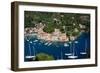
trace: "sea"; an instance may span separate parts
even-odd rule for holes
[[[28,36],[24,38],[24,60],[25,62],[32,61],[36,61],[31,58],[37,56],[35,55],[41,53],[45,53],[49,55],[52,55],[55,59],[53,60],[69,60],[73,59],[71,60],[76,59],[85,59],[90,58],[90,49],[91,51],[90,46],[90,33],[82,32],[84,33],[80,33],[82,34],[75,39],[76,40],[64,42],[53,41],[49,42],[51,41],[46,41],[42,39],[38,39],[36,35],[35,34]]]

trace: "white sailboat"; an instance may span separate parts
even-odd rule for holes
[[[28,56],[24,56],[26,57],[24,58],[31,59],[35,60],[35,56],[36,58],[35,53],[35,48],[33,46],[34,54],[32,57],[32,53],[31,49],[30,44],[32,44],[32,41],[30,41],[29,44],[29,55]]]
[[[75,55],[75,44],[79,43],[77,42],[79,41],[75,41],[72,45],[72,50],[73,48],[72,53],[73,54],[67,57],[73,59],[74,59],[78,57],[79,56]]]
[[[66,34],[67,32],[66,33],[67,28],[65,28],[70,26],[63,26],[63,28]],[[66,56],[72,55],[72,53],[71,52],[69,53],[65,53]],[[70,46],[69,50],[71,51],[71,49],[72,45],[71,44],[73,42],[68,42],[70,43]],[[69,45],[68,44],[64,44],[65,47],[68,47]]]
[[[69,51],[70,49],[69,53],[65,53],[66,56],[72,55],[71,51],[72,47],[72,42],[68,42],[70,43],[70,46]]]

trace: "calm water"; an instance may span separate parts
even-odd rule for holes
[[[77,39],[71,42],[62,42],[64,43],[58,42],[48,42],[38,39],[34,36],[35,37],[29,36],[26,38],[25,36],[24,45],[25,46],[24,50],[25,48],[24,53],[24,59],[25,61],[29,61],[30,60],[25,57],[28,56],[33,56],[37,54],[38,53],[42,53],[40,52],[45,53],[52,55],[53,55],[56,60],[63,59],[67,59],[65,60],[70,59],[83,59],[90,58],[90,34],[88,33],[82,33]]]

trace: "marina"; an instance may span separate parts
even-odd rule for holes
[[[90,42],[90,37],[89,39],[90,35],[89,34],[84,32],[84,33],[80,35],[77,39],[67,42],[54,42],[42,41],[41,39],[33,38],[35,37],[31,38],[33,37],[29,38],[28,36],[27,41],[25,38],[25,61],[35,61],[35,58],[36,54],[40,53],[43,52],[41,53],[46,53],[53,56],[55,60],[59,60],[63,59],[61,60],[76,59],[83,59],[90,58],[90,50],[89,52],[90,48],[90,44],[89,46]]]

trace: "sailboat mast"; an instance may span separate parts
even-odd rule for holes
[[[31,51],[30,42],[29,44],[29,53],[31,57]]]
[[[35,57],[36,54],[35,49],[33,45],[34,55]]]
[[[74,51],[75,47],[75,45],[76,44],[72,43],[73,47],[72,46],[73,51],[72,55],[73,54],[74,57],[75,53],[75,49]]]
[[[87,45],[87,40],[85,40],[85,51],[86,53]]]
[[[61,59],[63,59],[63,55],[62,50],[61,48]]]

